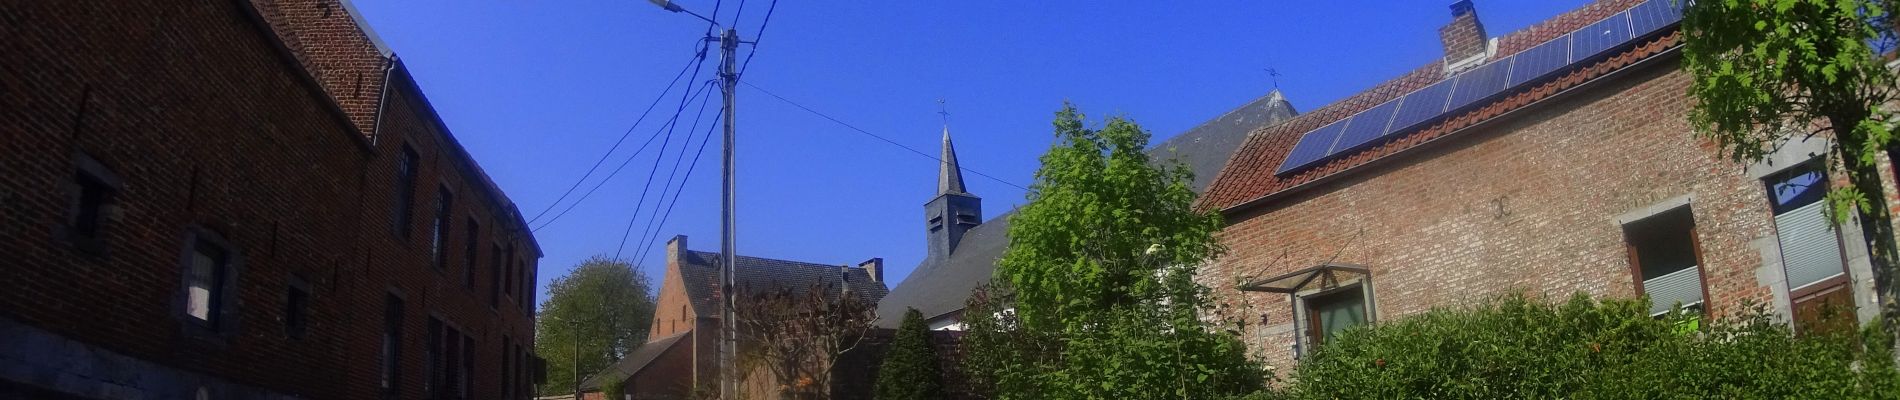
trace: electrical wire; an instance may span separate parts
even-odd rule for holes
[[[718,128],[722,124],[716,123],[711,125],[702,137],[693,159],[689,164],[685,176],[680,180],[679,189],[674,191],[673,198],[668,203],[657,224],[650,228],[651,234],[643,236],[642,243],[649,243],[658,238],[660,233],[674,208],[684,191],[684,187],[696,169],[700,158],[704,153],[714,129]],[[636,260],[643,260],[647,253],[653,246],[644,246]],[[719,115],[723,115],[724,109],[722,104]]]
[[[635,154],[622,161],[619,165],[580,197],[570,204],[560,212],[542,223],[542,225],[533,228],[530,232],[536,232],[549,226],[573,209],[603,186],[639,155],[637,151]],[[681,106],[668,123],[661,126],[660,131],[656,131],[654,136],[649,139],[647,143],[651,143],[653,139],[657,139],[662,131],[677,123],[679,115],[683,113],[685,107]],[[699,92],[692,92],[691,98],[696,99],[701,95],[705,94],[711,85],[704,85]],[[690,99],[682,102],[690,105]],[[647,146],[643,145],[643,149]]]
[[[640,214],[658,167],[664,158],[666,147],[669,143],[675,129],[678,125],[677,123],[667,130],[666,140],[662,142],[660,156],[656,157],[643,186],[641,194],[635,204],[633,216],[629,220],[613,258],[618,259],[624,249],[625,244],[630,235],[631,229]],[[683,140],[681,149],[673,167],[662,186],[663,190],[655,203],[654,214],[658,214],[660,202],[665,199],[666,193],[672,185],[673,178],[677,172],[680,160],[684,158],[686,146],[690,144],[690,140],[692,133],[697,131],[711,96],[706,96],[700,99],[700,103],[694,119],[692,127],[687,130],[687,137]],[[654,218],[648,217],[649,225]]]
[[[739,82],[746,86],[798,108],[860,133],[877,139],[919,155],[936,161],[941,164],[945,161],[938,157],[868,131],[798,103],[746,81]],[[1006,185],[1028,191],[1028,188],[970,168],[958,166],[960,169]]]
[[[738,74],[741,78],[749,66],[749,64],[758,49],[764,33],[776,8],[777,0],[772,0],[768,7],[767,13],[764,18],[760,26],[758,33],[753,36],[753,44],[739,70]]]
[[[555,208],[570,195],[606,161],[657,106],[687,73],[689,69],[701,64],[705,58],[707,46],[702,41],[700,47],[692,59],[681,70],[636,120],[582,176],[561,195],[533,217],[528,220],[529,225],[535,223],[543,216]]]

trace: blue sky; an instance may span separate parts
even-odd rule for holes
[[[717,19],[762,42],[744,80],[840,120],[934,155],[942,127],[937,100],[944,99],[962,166],[1026,187],[1050,138],[1050,120],[1064,100],[1076,103],[1093,121],[1108,115],[1128,116],[1153,132],[1158,142],[1272,90],[1265,68],[1277,69],[1281,89],[1300,111],[1315,109],[1440,57],[1436,28],[1449,21],[1449,1],[1187,1],[1183,2],[1001,1],[940,1],[782,2],[760,38],[759,29],[770,0],[750,0],[734,24],[737,0],[724,1]],[[707,23],[686,15],[667,13],[643,0],[501,1],[427,0],[356,0],[357,8],[411,70],[454,134],[529,217],[551,204],[614,143],[690,59]],[[923,204],[934,195],[936,162],[838,125],[742,85],[738,93],[738,239],[740,254],[840,265],[883,256],[893,288],[924,256]],[[658,152],[650,148],[574,209],[536,234],[547,255],[540,263],[540,288],[589,255],[615,254]],[[683,233],[695,250],[718,251],[719,144],[715,134],[658,236],[640,242],[666,177],[681,152],[688,135],[683,127],[674,132],[622,254],[628,258],[648,247],[640,265],[658,284],[666,239]],[[1583,0],[1478,2],[1477,9],[1491,36],[1501,35],[1587,3]],[[562,204],[563,208],[641,144],[679,104],[678,87],[601,169]],[[1024,202],[1024,190],[966,172],[970,191],[982,197],[988,218]],[[713,11],[714,0],[686,0],[676,3],[704,14]],[[699,79],[712,79],[716,55],[708,57]],[[691,135],[695,147],[708,125]],[[718,109],[716,97],[705,118]]]

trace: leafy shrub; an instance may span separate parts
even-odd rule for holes
[[[899,327],[896,331],[879,370],[875,388],[876,398],[882,400],[933,400],[943,398],[939,360],[931,343],[928,330],[919,311],[912,308],[907,310]]]
[[[1646,300],[1595,300],[1580,294],[1562,304],[1545,303],[1514,294],[1471,309],[1440,309],[1369,327],[1355,328],[1328,342],[1298,368],[1285,395],[1296,398],[1900,398],[1900,373],[1896,373],[1890,349],[1892,342],[1879,326],[1869,326],[1864,333],[1815,334],[1798,337],[1758,306],[1730,319],[1697,324],[1694,316],[1677,312],[1658,319],[1647,316]]]

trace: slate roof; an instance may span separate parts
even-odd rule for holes
[[[883,283],[872,280],[868,271],[862,268],[819,264],[745,256],[737,256],[736,283],[739,287],[789,286],[799,291],[814,284],[823,284],[839,289],[843,280],[852,292],[862,300],[876,304],[890,292]],[[681,280],[695,311],[702,315],[716,315],[719,296],[720,253],[713,252],[687,251],[680,269]]]
[[[624,379],[644,368],[668,349],[691,333],[690,330],[645,343],[610,367],[595,374],[582,381],[581,386],[583,390],[592,391],[601,389],[607,379]]]
[[[1568,73],[1542,84],[1525,89],[1483,106],[1449,117],[1433,126],[1401,135],[1396,139],[1285,177],[1276,175],[1276,170],[1303,134],[1447,78],[1441,60],[1435,60],[1402,76],[1382,83],[1360,93],[1253,134],[1227,164],[1200,199],[1200,206],[1229,212],[1307,187],[1353,169],[1437,140],[1548,98],[1614,72],[1665,53],[1678,46],[1680,33],[1672,30],[1662,36],[1640,43],[1634,47]],[[1600,0],[1499,38],[1494,60],[1510,56],[1640,4],[1643,0]]]
[[[925,260],[879,304],[879,326],[895,328],[907,308],[916,308],[930,321],[961,310],[970,294],[976,287],[988,282],[1008,243],[1007,235],[1009,220],[1014,211],[1001,214],[967,231],[952,254],[945,261]],[[1199,192],[1214,180],[1215,173],[1247,138],[1249,133],[1294,117],[1297,113],[1281,93],[1276,90],[1151,147],[1149,153],[1156,160],[1179,160],[1197,172],[1191,188]]]

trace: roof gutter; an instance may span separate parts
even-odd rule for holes
[[[1423,143],[1336,173],[1309,181],[1219,210],[1223,217],[1231,217],[1315,187],[1353,176],[1360,172],[1417,154],[1419,150],[1436,147],[1447,139],[1462,136],[1469,131],[1487,128],[1500,121],[1510,119],[1527,110],[1537,109],[1544,103],[1567,98],[1582,90],[1593,88],[1602,82],[1611,79],[1618,78],[1679,54],[1682,46],[1678,37],[1677,43],[1649,57],[1553,94],[1525,105],[1428,140]]]

